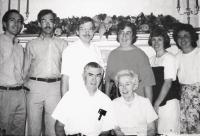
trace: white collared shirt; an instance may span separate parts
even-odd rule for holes
[[[90,136],[97,136],[103,131],[107,131],[113,129],[115,125],[115,121],[113,117],[112,103],[109,97],[102,92],[98,90],[97,91],[94,95],[95,96],[90,96],[88,92],[85,89],[87,88],[83,88],[80,92],[81,93],[76,93],[73,91],[68,91],[61,100],[58,104],[54,111],[52,115],[52,117],[59,121],[65,125],[65,133],[68,134],[72,134],[81,133]],[[102,116],[100,120],[98,120],[99,114],[98,112],[100,108],[106,111],[106,115]]]
[[[147,135],[147,125],[157,119],[158,117],[151,104],[148,98],[145,98],[134,93],[134,100],[133,100],[130,102],[125,101],[123,97],[120,97],[113,100],[114,112],[115,117],[117,121],[118,126],[121,128],[122,132],[126,135],[137,135],[142,136]]]
[[[100,52],[96,46],[92,44],[91,45],[87,47],[84,45],[83,44],[80,39],[79,40],[75,42],[69,46],[65,49],[62,55],[62,61],[61,74],[63,74],[69,76],[69,90],[81,90],[84,84],[83,83],[82,75],[84,70],[85,65],[89,63],[90,62],[96,62],[100,64],[101,65],[103,65],[103,60],[101,56]],[[80,85],[80,88],[76,88],[79,87]],[[75,87],[76,89],[73,88]]]

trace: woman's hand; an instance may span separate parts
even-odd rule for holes
[[[158,114],[159,106],[161,103],[160,101],[156,101],[154,104],[154,109],[157,114]]]

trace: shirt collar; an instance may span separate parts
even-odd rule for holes
[[[42,40],[46,40],[45,39],[44,35],[40,34],[39,36]],[[54,33],[51,38],[52,39],[56,38],[55,37]]]
[[[19,43],[19,40],[15,35],[13,39],[4,33],[3,35],[4,35],[6,39],[8,39],[13,43],[11,44],[15,45]]]
[[[81,47],[88,48],[93,48],[93,46],[94,46],[92,42],[90,42],[90,45],[88,47],[83,44],[83,43],[80,39],[80,38],[76,41],[78,45],[81,45]]]
[[[84,88],[82,92],[82,93],[88,96],[88,97],[93,97],[97,95],[98,95],[100,90],[98,88],[96,91],[93,96],[90,96],[90,95],[85,85],[84,84]]]
[[[122,97],[122,101],[125,103],[134,103],[138,97],[138,96],[135,92],[134,94],[134,99],[132,101],[128,102],[121,96]]]

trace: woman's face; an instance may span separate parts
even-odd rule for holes
[[[182,30],[183,31],[179,31],[177,35],[177,40],[178,44],[183,51],[188,49],[193,48],[192,45],[192,41],[190,33],[188,31]]]
[[[119,42],[121,47],[122,46],[127,46],[128,44],[128,46],[132,44],[133,36],[132,38],[133,33],[131,28],[127,26],[124,28],[124,29],[119,31],[118,36]]]
[[[120,76],[119,79],[119,85],[118,85],[121,96],[126,100],[131,100],[129,99],[133,98],[134,94],[133,96],[133,92],[138,84],[135,82],[133,80],[130,76],[126,75],[122,76]]]
[[[152,42],[152,46],[156,52],[163,51],[164,49],[164,37],[162,36],[155,36],[157,37],[152,37],[151,42]]]

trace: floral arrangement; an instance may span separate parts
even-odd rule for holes
[[[95,32],[99,34],[101,38],[104,34],[107,37],[112,34],[116,34],[117,29],[117,25],[120,21],[124,20],[129,21],[135,24],[137,28],[138,33],[148,33],[157,26],[161,26],[168,30],[172,30],[173,28],[179,21],[173,17],[169,15],[160,15],[156,16],[152,13],[149,15],[145,15],[141,13],[137,16],[125,16],[127,17],[113,15],[112,17],[107,15],[108,14],[101,14],[97,15],[92,18],[94,20],[95,24]],[[59,18],[56,19],[56,25],[55,34],[59,36],[62,35],[69,36],[76,35],[76,30],[78,23],[79,17],[76,17],[72,16],[74,17],[61,19]],[[38,34],[40,31],[40,29],[37,21],[32,21],[26,24],[25,23],[25,28],[23,32],[23,33],[28,34]]]

